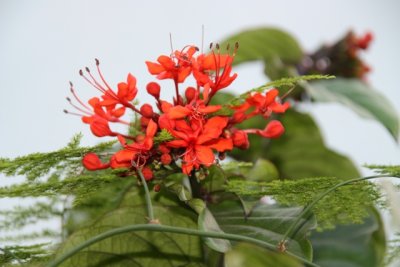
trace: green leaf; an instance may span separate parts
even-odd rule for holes
[[[367,218],[363,224],[356,224],[339,226],[334,230],[325,231],[320,233],[316,232],[312,234],[311,239],[314,250],[314,262],[324,267],[374,267],[381,266],[385,254],[386,244],[384,229],[379,215],[376,210],[371,209],[371,216]]]
[[[247,180],[252,181],[271,181],[276,179],[280,176],[277,169],[271,161],[260,158],[258,158],[253,167],[246,176]]]
[[[199,214],[198,221],[199,230],[209,231],[216,232],[223,232],[220,228],[214,217],[210,211],[206,208]],[[229,240],[212,238],[204,238],[204,242],[212,249],[219,252],[224,253],[231,249],[231,244]]]
[[[331,150],[326,147],[318,127],[310,116],[306,114],[298,112],[292,109],[288,111],[279,118],[285,127],[285,132],[279,139],[267,139],[256,136],[250,136],[250,149],[244,153],[238,150],[233,152],[233,156],[239,160],[250,161],[254,161],[259,158],[263,158],[268,159],[277,167],[281,177],[292,179],[314,177],[328,177],[351,178],[360,177],[357,170],[349,159]],[[242,124],[243,128],[265,128],[266,121],[259,117],[257,117]]]
[[[373,119],[379,122],[388,130],[395,140],[399,141],[399,134],[400,122],[398,114],[392,104],[381,94],[362,81],[355,79],[338,78],[330,81],[315,81],[311,83],[306,88],[314,100],[322,102],[338,102],[350,108],[363,117]]]
[[[153,232],[138,232],[133,233],[117,235],[97,243],[83,250],[76,255],[66,261],[62,266],[141,266],[145,267],[162,266],[197,266],[203,266],[202,261],[202,251],[199,237]],[[92,225],[76,232],[69,237],[58,251],[56,257],[68,251],[75,246],[82,243],[86,240],[99,234],[118,227],[135,224],[140,224],[147,223],[145,206],[143,202],[143,196],[136,190],[128,193],[119,208],[103,216]],[[197,225],[194,217],[194,213],[183,207],[179,206],[173,201],[159,195],[153,202],[155,215],[163,224],[196,229]]]
[[[234,249],[225,254],[225,267],[241,267],[245,266],[258,267],[275,267],[279,266],[286,267],[302,267],[303,265],[294,259],[287,255],[279,253],[275,253],[258,247],[253,245],[243,243],[239,243]]]
[[[302,58],[303,54],[301,47],[291,35],[281,30],[273,28],[255,28],[257,29],[246,30],[231,36],[221,42],[221,48],[225,48],[228,44],[232,47],[237,42],[239,43],[240,47],[237,52],[234,62],[234,64],[240,64],[244,62],[258,60],[264,60],[277,57],[286,62],[297,62]]]
[[[251,214],[245,217],[244,212],[239,202],[225,201],[217,205],[213,205],[209,207],[217,222],[222,230],[227,233],[232,233],[239,234],[255,238],[274,244],[278,245],[282,239],[283,235],[289,226],[295,219],[297,215],[301,212],[301,208],[289,208],[270,205],[260,203],[253,208]],[[288,251],[309,260],[312,258],[312,248],[310,243],[306,238],[307,233],[316,225],[314,218],[302,219],[302,226],[290,241],[287,247]]]

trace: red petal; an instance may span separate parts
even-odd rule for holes
[[[188,143],[184,140],[172,140],[174,141],[170,141],[165,144],[170,147],[175,148],[187,147],[188,145]]]
[[[157,131],[157,124],[152,120],[150,120],[146,130],[146,137],[154,137],[154,136]]]
[[[195,145],[196,160],[202,164],[206,166],[209,166],[213,164],[215,159],[214,155],[212,151],[209,147],[198,145],[196,147]]]
[[[207,113],[206,114],[215,112],[221,109],[221,106],[220,105],[216,105],[214,106],[207,106],[198,108],[199,111],[203,113]]]
[[[181,119],[187,116],[191,113],[191,110],[185,107],[181,106],[175,106],[171,108],[170,108],[168,112],[168,117],[171,119]]]
[[[213,141],[209,143],[208,142],[203,145],[208,147],[216,150],[219,152],[222,152],[233,149],[233,143],[231,139],[220,138],[215,141]]]
[[[196,143],[198,144],[202,144],[213,139],[218,138],[221,134],[223,129],[225,128],[227,124],[229,119],[226,117],[215,116],[208,120],[204,126],[202,134],[199,136]]]
[[[164,67],[161,65],[160,64],[147,61],[145,62],[147,66],[149,72],[154,75],[159,74],[164,71],[165,71]]]
[[[118,163],[129,162],[129,164],[130,164],[132,160],[136,157],[137,152],[136,151],[128,150],[124,149],[126,150],[122,150],[115,153],[114,156],[113,156]]]

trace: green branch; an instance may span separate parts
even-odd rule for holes
[[[374,175],[376,176],[371,176],[349,180],[340,183],[332,187],[318,195],[312,202],[305,207],[301,213],[297,216],[295,221],[291,224],[285,233],[281,242],[283,245],[287,242],[289,237],[291,238],[293,234],[297,232],[297,226],[302,219],[302,218],[306,216],[317,203],[326,196],[338,188],[342,186],[361,181],[379,178],[387,178],[391,177],[396,178],[400,178],[400,177],[396,177],[392,175]]]
[[[145,199],[147,210],[148,218],[149,216],[149,221],[150,223],[159,224],[158,220],[154,217],[153,207],[152,205],[151,198],[147,184],[147,183],[144,177],[140,168],[137,168],[137,172],[141,180],[141,182],[144,188],[145,195]]]
[[[278,250],[276,246],[261,240],[242,235],[222,233],[220,232],[211,232],[185,228],[161,225],[153,224],[138,224],[114,229],[98,235],[90,239],[62,255],[58,258],[48,264],[47,267],[55,267],[59,265],[65,261],[69,258],[73,256],[83,249],[92,245],[100,241],[108,238],[113,236],[129,232],[141,231],[145,231],[164,232],[181,234],[190,235],[213,238],[224,239],[235,241],[240,241],[252,243],[259,246],[267,249],[273,251],[277,252]],[[313,263],[294,254],[289,252],[284,252],[287,254],[300,261],[308,266],[319,267],[319,265]]]

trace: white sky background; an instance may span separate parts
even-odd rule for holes
[[[84,133],[83,145],[91,145],[101,141],[90,133],[89,127],[81,122],[79,118],[65,115],[62,110],[69,107],[65,99],[69,92],[68,80],[73,81],[80,96],[85,100],[97,94],[96,90],[84,82],[78,74],[78,70],[86,66],[95,67],[94,58],[100,58],[103,72],[110,84],[115,85],[126,78],[128,71],[137,77],[140,92],[138,98],[142,103],[153,100],[145,94],[145,85],[153,79],[147,72],[144,62],[148,60],[155,61],[158,55],[170,53],[169,35],[171,31],[175,50],[187,44],[201,45],[201,26],[205,25],[205,44],[220,40],[229,35],[248,28],[259,26],[276,26],[293,34],[305,50],[312,51],[325,42],[335,41],[350,29],[362,34],[371,29],[376,37],[368,52],[363,55],[367,63],[372,66],[373,71],[369,76],[370,83],[389,99],[400,110],[399,68],[400,60],[399,46],[400,4],[397,0],[375,1],[323,1],[319,0],[301,1],[238,1],[234,0],[228,1],[137,1],[71,0],[67,1],[43,0],[32,1],[0,0],[0,157],[13,157],[39,151],[51,151],[63,147],[76,132]],[[307,107],[319,124],[329,147],[348,155],[360,166],[365,163],[400,164],[400,149],[385,129],[378,123],[360,118],[348,109],[336,104],[321,104]],[[262,73],[262,64],[250,64],[236,69],[239,77],[232,87],[238,92],[263,84],[266,80]],[[171,87],[162,93],[165,97],[174,91]]]

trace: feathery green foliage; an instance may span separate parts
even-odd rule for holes
[[[394,177],[400,177],[400,165],[382,165],[366,164],[368,165],[364,165],[364,167],[374,170],[376,173],[380,174],[391,175]]]
[[[335,224],[357,223],[361,223],[364,217],[368,216],[367,207],[379,201],[380,195],[373,184],[366,182],[361,182],[355,184],[342,187],[337,190],[333,193],[328,195],[319,202],[313,210],[318,222],[318,229],[325,229],[334,228]],[[241,196],[273,196],[281,205],[297,205],[304,206],[311,202],[317,195],[342,181],[335,178],[325,177],[319,178],[312,178],[293,180],[276,180],[269,182],[255,182],[240,180],[230,180],[227,186],[227,190],[235,193]]]
[[[70,174],[72,173],[76,173],[77,170],[82,169],[81,163],[81,159],[83,155],[89,152],[100,153],[109,150],[115,142],[105,142],[92,147],[79,147],[80,140],[82,136],[79,134],[74,136],[71,142],[66,147],[56,151],[45,153],[35,153],[13,159],[4,158],[0,158],[0,172],[8,176],[24,175],[29,181],[33,181],[50,173],[59,175],[66,172]]]
[[[389,241],[388,253],[387,251],[385,262],[385,266],[388,266],[397,260],[397,261],[400,260],[400,232],[396,232],[395,236],[396,237]]]
[[[43,243],[39,244],[24,246],[7,246],[0,249],[0,265],[4,267],[7,266],[15,266],[16,263],[23,264],[28,262],[33,263],[38,262],[42,262],[46,261],[50,258],[51,252],[48,247],[48,243]]]
[[[37,202],[33,205],[27,207],[21,206],[16,206],[11,209],[7,210],[0,210],[0,216],[2,217],[0,221],[0,229],[5,230],[17,229],[25,226],[34,224],[41,220],[46,220],[51,218],[55,216],[61,216],[62,212],[57,205],[57,199],[51,199],[47,202],[41,201]]]

